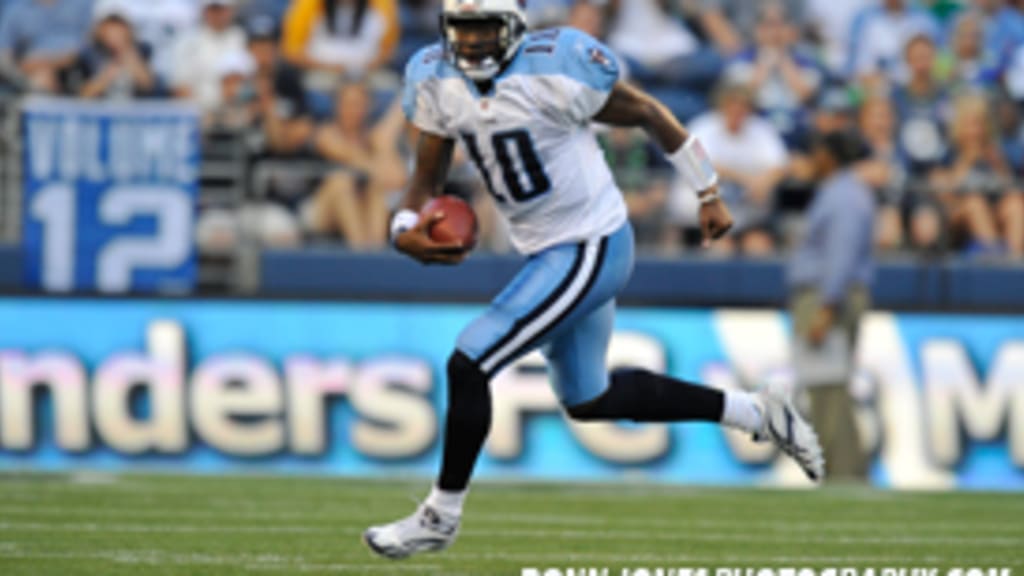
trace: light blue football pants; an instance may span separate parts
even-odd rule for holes
[[[563,405],[571,407],[596,399],[608,388],[609,378],[606,368],[606,355],[614,323],[615,299],[630,278],[634,262],[634,242],[632,229],[627,222],[611,235],[575,244],[558,245],[531,256],[517,275],[493,301],[485,313],[473,321],[459,336],[456,348],[476,363],[489,378],[502,368],[531,351],[539,348],[547,359],[555,391]]]

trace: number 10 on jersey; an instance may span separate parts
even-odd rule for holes
[[[551,189],[551,183],[529,132],[523,128],[493,133],[490,141],[491,153],[499,168],[501,188],[497,187],[475,134],[469,133],[462,134],[462,139],[471,158],[479,170],[490,193],[499,203],[516,202],[527,202],[548,193]]]

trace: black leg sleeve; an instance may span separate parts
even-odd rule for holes
[[[462,491],[467,487],[477,458],[491,426],[492,405],[488,379],[472,360],[457,350],[450,358],[447,366],[448,384],[448,410],[445,430],[442,467],[437,486],[444,491]]]
[[[721,421],[724,408],[724,395],[720,390],[683,381],[639,369],[613,371],[609,388],[602,396],[588,403],[567,408],[569,415],[576,420],[630,420],[638,422],[704,421],[713,422]]]

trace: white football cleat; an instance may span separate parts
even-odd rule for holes
[[[772,441],[786,454],[793,458],[812,481],[819,482],[824,478],[824,459],[821,446],[814,430],[802,417],[793,405],[788,394],[777,385],[768,382],[758,392],[758,398],[762,408],[763,428],[754,434],[755,441]]]
[[[459,526],[459,517],[441,512],[423,503],[412,516],[385,525],[370,527],[363,535],[363,540],[370,549],[379,556],[395,560],[406,558],[417,553],[442,551],[455,541]]]

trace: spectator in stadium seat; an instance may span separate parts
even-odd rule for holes
[[[610,47],[629,62],[631,71],[638,81],[644,84],[665,82],[697,88],[702,82],[716,79],[721,69],[721,60],[701,46],[700,41],[681,19],[672,14],[659,0],[613,0],[609,3],[610,25],[608,40]]]
[[[1024,8],[1019,1],[1016,5],[1002,0],[974,0],[974,12],[981,21],[983,29],[984,59],[985,63],[995,63],[997,74],[1003,78],[1004,86],[1018,102],[1024,103]]]
[[[120,0],[101,0],[96,6],[94,16],[93,40],[77,59],[70,74],[72,86],[77,85],[76,93],[83,98],[92,99],[125,100],[152,95],[157,87],[156,79],[148,64],[150,53],[149,47],[137,41],[126,9]]]
[[[389,206],[392,194],[404,188],[408,172],[397,147],[404,125],[404,117],[397,101],[376,124],[370,125],[371,94],[366,84],[353,82],[343,85],[337,92],[334,119],[318,129],[315,139],[316,150],[325,159],[336,165],[338,169],[326,177],[305,210],[303,219],[312,231],[321,235],[341,235],[354,250],[371,250],[386,247]]]
[[[853,94],[854,90],[842,84],[834,83],[823,87],[811,110],[811,131],[806,136],[813,134],[822,135],[854,128],[856,124],[856,116],[857,108]],[[796,186],[813,184],[814,168],[810,147],[812,143],[809,136],[790,146],[791,158],[788,176]]]
[[[240,132],[255,126],[257,113],[256,93],[252,88],[256,66],[252,57],[245,51],[236,51],[223,54],[218,60],[217,71],[219,77],[221,98],[217,106],[204,115],[204,131],[217,131]]]
[[[284,23],[282,42],[283,53],[292,63],[305,71],[305,84],[317,113],[323,116],[329,116],[333,95],[341,78],[360,79],[382,68],[391,58],[397,45],[399,36],[398,8],[396,0],[293,0]]]
[[[856,107],[849,87],[842,84],[831,84],[820,92],[814,107],[814,133],[828,133],[848,129],[853,126]]]
[[[178,40],[174,50],[174,70],[171,80],[175,97],[192,100],[206,113],[215,109],[222,103],[221,82],[222,77],[220,66],[225,55],[244,52],[246,47],[245,32],[235,22],[235,0],[202,0],[201,25]]]
[[[92,21],[92,0],[23,0],[6,6],[0,19],[0,59],[13,64],[14,72],[23,76],[31,90],[53,93],[62,90],[63,74],[73,65],[80,50],[86,45]]]
[[[931,13],[907,0],[879,0],[876,4],[863,9],[856,17],[850,37],[847,72],[850,77],[873,83],[898,81],[905,77],[905,72],[903,56],[907,43],[913,38],[924,35],[933,40],[939,36],[939,24]]]
[[[966,236],[966,253],[987,256],[1007,251],[1015,260],[1024,257],[1024,194],[1016,189],[1011,169],[1003,154],[1003,150],[994,125],[995,118],[990,113],[990,101],[984,94],[968,93],[956,99],[954,116],[950,132],[953,154],[946,168],[935,171],[932,184],[946,210],[951,226]]]
[[[746,84],[754,93],[759,112],[775,125],[788,144],[792,145],[801,139],[802,134],[808,130],[810,122],[807,103],[815,98],[825,79],[825,73],[813,54],[800,49],[798,45],[799,31],[787,19],[784,6],[779,0],[760,3],[760,18],[756,30],[756,43],[733,59],[726,70],[726,77],[730,82]]]
[[[871,154],[858,168],[861,178],[876,191],[878,202],[876,230],[876,245],[883,250],[893,250],[901,248],[904,242],[903,214],[907,175],[905,163],[900,150],[895,144],[896,130],[895,112],[889,99],[881,96],[872,96],[862,103],[858,119],[859,129]],[[937,241],[939,230],[933,230],[927,245]],[[938,225],[942,222],[931,222]]]
[[[782,138],[771,123],[754,115],[752,93],[742,85],[726,84],[719,89],[716,99],[716,110],[693,120],[690,132],[700,139],[714,163],[720,178],[722,195],[734,218],[733,235],[718,242],[722,251],[733,251],[738,247],[742,252],[752,255],[766,255],[774,250],[772,221],[776,189],[787,173],[788,155]]]
[[[175,68],[174,49],[179,39],[185,35],[194,32],[199,24],[199,3],[195,0],[146,0],[142,1],[122,0],[127,10],[138,40],[148,46],[152,52],[150,64],[163,91],[170,87]]]
[[[909,80],[896,85],[892,91],[892,100],[897,112],[899,127],[898,142],[907,160],[911,178],[918,180],[927,178],[932,170],[946,159],[948,152],[945,129],[950,117],[948,88],[940,82],[936,74],[937,64],[937,53],[935,44],[928,36],[920,35],[909,41],[905,49],[906,67],[909,72]]]
[[[289,155],[305,151],[313,139],[314,123],[306,102],[299,70],[279,56],[277,27],[271,16],[252,17],[248,25],[248,50],[255,63],[255,71],[249,91],[255,95],[257,122],[261,125],[265,151],[273,155]]]
[[[735,54],[756,42],[758,25],[761,18],[763,2],[746,0],[701,0],[700,21],[705,31],[719,50],[728,55]],[[801,33],[807,18],[806,0],[776,0],[787,21]]]
[[[1005,65],[1007,59],[1016,48],[1024,43],[1024,14],[1019,7],[1012,6],[1004,0],[970,0],[972,7],[959,16],[958,20],[966,17],[977,18],[982,29],[982,41],[985,61],[999,65]]]
[[[837,76],[845,75],[848,62],[848,52],[850,48],[850,36],[856,16],[867,6],[870,0],[808,0],[807,13],[807,29],[809,35],[821,49],[823,60],[830,71]]]
[[[905,164],[907,179],[904,206],[909,218],[910,242],[914,248],[932,251],[943,248],[946,242],[942,207],[937,203],[930,181],[935,169],[947,162],[950,153],[946,130],[950,117],[949,89],[937,77],[938,64],[936,45],[927,35],[919,35],[910,40],[904,50],[910,79],[893,87],[891,99],[897,114],[897,148]]]
[[[983,42],[983,25],[980,13],[973,11],[969,11],[959,17],[954,25],[948,48],[941,58],[940,73],[946,83],[954,87],[960,87],[989,89],[998,82],[1002,63],[994,58],[992,54],[986,51]]]

